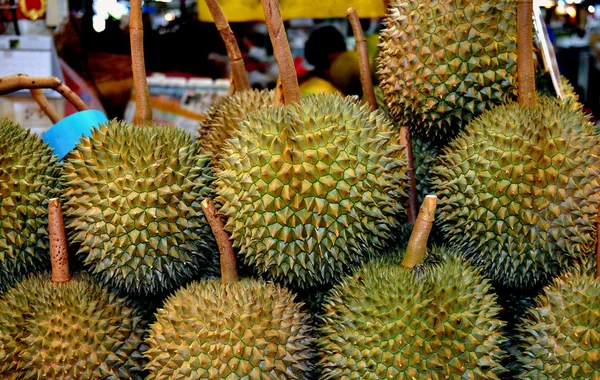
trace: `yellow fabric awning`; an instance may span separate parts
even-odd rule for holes
[[[380,0],[280,0],[281,13],[284,20],[299,18],[345,18],[348,7],[355,7],[360,18],[368,18],[383,17],[385,14],[385,0]],[[218,0],[229,22],[257,21],[265,20],[260,0]],[[210,13],[204,1],[198,0],[198,10],[200,21],[213,21]]]

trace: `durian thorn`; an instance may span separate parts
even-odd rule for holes
[[[360,77],[363,93],[364,96],[372,111],[378,110],[378,107],[374,90],[366,42],[364,35],[356,9],[350,6],[347,11],[347,17],[351,25],[356,42],[356,46],[359,58],[360,72]]]
[[[405,255],[401,264],[406,268],[411,269],[423,262],[426,254],[428,238],[435,218],[435,212],[437,201],[437,196],[433,195],[427,195],[424,200],[421,206],[420,211],[415,223],[410,237]]]
[[[274,95],[274,99],[273,106],[285,105],[285,102],[283,90],[281,79],[281,77],[278,77],[275,88]]]
[[[217,28],[225,45],[230,64],[236,91],[242,91],[250,88],[248,76],[244,66],[244,62],[236,39],[224,14],[222,9],[217,0],[205,0],[208,8],[213,18]]]
[[[224,283],[230,283],[238,280],[238,275],[236,258],[231,241],[224,229],[223,223],[217,214],[217,211],[212,200],[207,198],[201,202],[201,206],[207,220],[215,237],[220,254],[221,280]]]
[[[285,104],[292,104],[300,101],[301,97],[296,73],[290,48],[280,12],[278,0],[261,0],[270,38],[273,46],[275,57],[279,67],[280,76],[282,83]]]
[[[81,98],[67,86],[63,84],[59,78],[55,77],[34,77],[23,74],[16,74],[3,77],[0,77],[0,95],[4,95],[13,92],[24,89],[41,89],[46,88],[53,89],[58,92],[78,110],[78,111],[87,110],[88,108]]]
[[[600,277],[600,203],[598,206],[598,213],[596,216],[596,278]]]
[[[54,124],[60,121],[60,117],[51,105],[42,90],[43,89],[29,89],[30,93],[42,111],[52,122]]]
[[[414,225],[419,211],[417,201],[417,196],[416,181],[414,171],[414,161],[412,147],[412,143],[409,129],[403,126],[400,130],[400,144],[405,147],[407,163],[407,174],[409,182],[409,192],[407,212],[408,222]]]
[[[152,109],[147,81],[144,56],[142,10],[142,5],[141,0],[131,0],[130,5],[130,39],[132,63],[133,82],[135,94],[135,106],[134,123],[141,126],[149,126],[152,121]]]
[[[517,17],[517,28],[518,33],[517,46],[517,63],[518,97],[520,105],[528,107],[536,107],[537,101],[535,90],[535,70],[533,56],[533,23],[532,19],[533,11],[533,0],[518,0]]]
[[[65,231],[63,215],[60,202],[58,198],[53,198],[48,201],[48,227],[50,246],[50,255],[52,272],[51,273],[51,281],[57,283],[68,282],[70,279],[67,242]]]

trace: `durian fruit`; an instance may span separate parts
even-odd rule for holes
[[[217,203],[222,204],[221,211],[228,219],[226,227],[243,260],[271,278],[288,285],[307,287],[331,283],[368,256],[369,252],[385,245],[391,231],[399,225],[398,219],[404,212],[403,200],[406,186],[404,149],[396,142],[397,134],[392,131],[391,124],[378,112],[370,112],[366,105],[358,105],[353,98],[343,98],[337,95],[312,95],[304,98],[298,103],[262,110],[249,115],[239,133],[224,146],[224,157],[216,171]]]
[[[532,288],[558,274],[569,258],[575,258],[588,252],[594,243],[594,224],[600,198],[600,149],[594,126],[586,115],[557,99],[540,97],[537,107],[522,107],[515,103],[505,104],[485,113],[467,127],[465,131],[447,146],[438,158],[438,165],[432,168],[432,189],[440,198],[440,221],[449,241],[462,247],[474,263],[484,268],[484,273],[504,287]]]
[[[46,199],[55,195],[59,176],[57,157],[52,154],[52,150],[36,135],[7,119],[0,119],[0,292],[21,279],[25,274],[48,268],[49,262],[47,258],[48,240],[46,226]]]
[[[393,116],[399,124],[407,126],[418,135],[437,140],[446,140],[454,136],[476,116],[486,109],[509,100],[515,95],[516,81],[516,0],[409,0],[390,3],[381,37],[378,73],[385,98]]]
[[[222,225],[216,216],[216,209],[206,200],[204,204],[221,250],[222,278],[193,282],[170,296],[156,315],[156,322],[151,324],[146,342],[149,348],[143,355],[149,360],[146,368],[149,379],[304,379],[312,372],[313,340],[308,323],[308,316],[294,300],[292,293],[277,285],[254,279],[242,279],[238,281],[234,254]]]
[[[595,271],[586,270],[585,267],[570,271],[553,280],[544,290],[544,294],[538,298],[537,305],[528,312],[520,329],[521,347],[523,352],[519,359],[523,369],[519,379],[600,379],[600,280],[595,277]],[[593,262],[592,257],[587,263]]]
[[[222,148],[226,140],[232,137],[237,131],[242,120],[244,120],[248,114],[254,111],[270,107],[273,103],[274,99],[274,91],[247,89],[242,91],[237,91],[233,95],[219,99],[216,103],[212,105],[206,113],[206,119],[200,123],[198,141],[202,148],[203,153],[210,154],[214,163],[218,162],[222,153]]]
[[[194,142],[193,138],[182,130],[165,126],[140,127],[122,122],[111,121],[92,131],[91,136],[82,138],[76,147],[65,159],[62,178],[65,213],[71,241],[80,247],[76,255],[84,257],[84,263],[101,282],[129,293],[152,294],[170,290],[200,275],[218,275],[218,259],[215,243],[200,207],[201,199],[212,196],[212,176],[209,164],[209,156],[200,154],[200,146]]]
[[[6,291],[0,298],[0,374],[0,378],[65,379],[97,379],[102,378],[121,379],[144,378],[142,372],[143,362],[140,350],[146,328],[135,310],[129,307],[124,299],[101,287],[86,274],[75,275],[69,283],[59,284],[51,282],[48,273],[30,275]]]
[[[141,379],[143,362],[140,351],[145,327],[133,309],[127,306],[125,300],[100,286],[85,274],[80,274],[70,278],[68,271],[68,263],[64,228],[60,219],[62,231],[50,228],[52,243],[51,252],[53,256],[52,275],[45,273],[31,275],[7,290],[0,298],[0,379]],[[54,214],[59,216],[60,205],[55,198],[48,207],[54,207]],[[63,243],[56,248],[56,241]]]
[[[550,96],[558,96],[555,90],[549,73],[545,72],[536,72],[535,83],[537,91],[543,95]],[[579,97],[576,92],[573,86],[567,78],[561,75],[560,78],[560,84],[564,97],[564,102],[569,102],[575,106],[579,106]]]
[[[423,264],[411,268],[406,261],[388,260],[368,263],[335,287],[329,296],[318,332],[318,346],[321,351],[320,366],[323,372],[323,379],[410,379],[421,378],[436,379],[459,378],[497,379],[506,371],[501,362],[505,354],[501,347],[505,340],[500,331],[504,324],[497,316],[500,310],[496,303],[496,297],[490,291],[491,284],[477,269],[464,262],[457,253],[445,247],[434,247]],[[423,222],[424,214],[429,213],[429,227],[432,221],[433,210],[423,204],[407,249],[415,249],[415,231],[424,241],[420,249],[425,250],[428,232],[421,232],[419,224]],[[407,252],[405,258],[413,255]]]

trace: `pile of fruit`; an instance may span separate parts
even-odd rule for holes
[[[600,378],[600,281],[596,279],[597,221],[600,198],[600,147],[597,130],[573,95],[561,100],[550,94],[535,93],[530,2],[511,0],[412,0],[389,3],[377,61],[378,94],[370,103],[337,94],[300,95],[276,0],[262,0],[281,75],[277,91],[250,90],[241,64],[232,65],[234,93],[213,106],[201,124],[197,141],[178,128],[152,125],[140,76],[141,0],[132,0],[131,30],[138,111],[134,125],[114,120],[92,130],[61,162],[40,138],[8,120],[0,120],[0,379],[44,378],[105,379],[411,379],[415,378],[532,379]],[[61,200],[74,277],[62,283],[50,279],[48,209]],[[216,0],[206,0],[224,37],[232,63],[241,59]],[[423,203],[416,221],[408,210]]]

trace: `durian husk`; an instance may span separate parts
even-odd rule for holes
[[[485,274],[502,286],[516,288],[533,288],[544,283],[561,272],[570,261],[586,255],[594,244],[596,216],[600,199],[600,148],[594,125],[580,109],[573,110],[573,105],[554,98],[540,97],[537,106],[524,108],[515,103],[510,103],[486,112],[445,148],[432,171],[432,189],[439,197],[439,222],[450,243],[461,245],[474,264],[482,267]]]
[[[274,284],[252,279],[244,279],[239,281],[225,284],[218,280],[207,280],[192,283],[169,297],[156,316],[156,322],[151,324],[146,342],[149,348],[144,354],[148,362],[145,368],[148,372],[148,379],[166,379],[187,378],[210,379],[304,379],[313,369],[312,359],[313,355],[311,330],[308,324],[308,315],[301,310],[301,304],[295,302],[292,293]]]
[[[502,103],[516,96],[516,50],[517,46],[516,11],[516,0],[424,0],[410,0],[390,3],[381,36],[380,53],[378,59],[380,84],[393,117],[398,123],[409,127],[414,134],[441,141],[446,141],[454,136],[475,117],[485,110]]]
[[[143,360],[140,352],[145,327],[134,310],[126,305],[125,300],[101,287],[85,274],[76,275],[67,283],[52,283],[48,273],[30,276],[16,284],[0,296],[0,378],[15,379],[142,379]]]
[[[25,274],[49,268],[47,218],[47,199],[55,197],[58,193],[57,188],[60,173],[57,158],[49,147],[36,135],[7,119],[0,119],[0,292],[20,280]]]
[[[322,285],[334,282],[379,248],[387,245],[405,212],[403,204],[407,186],[405,152],[390,124],[380,112],[370,112],[366,105],[360,105],[352,98],[343,98],[337,95],[314,95],[303,98],[299,103],[255,112],[249,116],[236,136],[228,141],[224,148],[224,157],[216,171],[218,195],[216,202],[222,205],[220,210],[228,219],[226,226],[241,259],[271,279],[300,288]]]
[[[213,196],[212,177],[208,156],[200,154],[200,146],[194,142],[193,138],[182,130],[165,126],[139,127],[114,120],[92,131],[92,136],[82,138],[77,146],[66,158],[63,167],[62,182],[64,186],[63,201],[65,218],[71,244],[80,247],[76,253],[98,280],[119,290],[136,294],[154,294],[170,290],[200,275],[217,275],[219,265],[215,242],[200,205],[204,198]]]
[[[205,120],[201,122],[198,131],[199,132],[198,141],[202,148],[203,153],[210,154],[214,163],[218,162],[222,154],[222,148],[227,139],[231,138],[237,131],[240,127],[241,120],[246,119],[247,115],[254,111],[270,107],[274,101],[274,91],[251,89],[237,92],[230,96],[226,97],[220,99],[207,110]]]
[[[596,379],[600,378],[600,309],[600,280],[595,277],[596,267],[592,257],[582,268],[572,270],[553,280],[551,284],[545,287],[544,294],[538,298],[536,306],[529,311],[523,320],[520,329],[522,355],[518,358],[523,370],[518,378],[527,379]]]
[[[459,254],[444,247],[433,247],[425,263],[410,270],[399,265],[398,251],[393,253],[394,259],[368,263],[333,289],[326,302],[319,329],[318,347],[321,351],[320,365],[324,379],[354,378],[358,379],[419,378],[424,375],[432,379],[465,378],[497,379],[507,370],[500,364],[505,354],[501,347],[505,340],[501,332],[504,324],[497,316],[500,310],[496,303],[496,296],[490,291],[491,283],[481,275],[479,270],[460,259]]]

